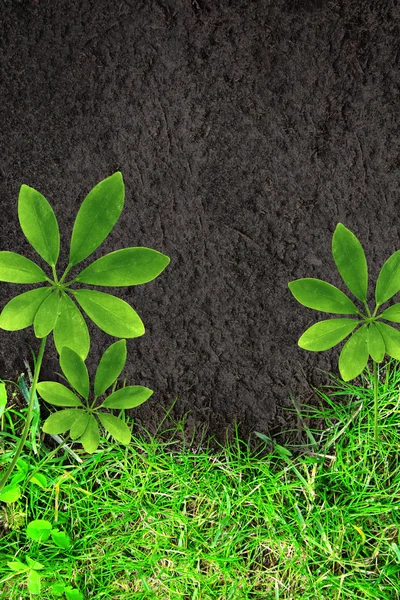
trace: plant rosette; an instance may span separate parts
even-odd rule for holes
[[[27,437],[33,409],[33,402],[41,368],[47,336],[52,333],[59,356],[66,346],[73,354],[64,353],[64,363],[77,361],[75,354],[85,361],[90,347],[90,338],[87,325],[73,298],[88,317],[103,331],[118,338],[133,338],[141,336],[145,333],[144,325],[136,311],[126,302],[110,294],[90,289],[71,289],[73,283],[118,287],[140,285],[154,280],[166,267],[170,261],[169,257],[155,250],[144,247],[132,247],[114,251],[92,262],[70,281],[64,281],[69,271],[92,254],[104,241],[120,217],[124,203],[125,191],[122,173],[116,172],[99,183],[91,190],[82,203],[75,220],[70,241],[69,262],[63,275],[59,280],[55,270],[60,250],[60,237],[57,219],[50,205],[44,196],[36,190],[26,185],[21,186],[18,201],[18,216],[22,231],[29,242],[39,255],[52,269],[53,279],[49,278],[40,266],[31,260],[14,252],[0,250],[0,281],[24,284],[48,283],[48,285],[20,294],[7,303],[0,314],[0,328],[10,331],[20,330],[33,325],[35,336],[42,339],[36,363],[25,425],[14,456],[0,482],[0,493],[16,464]],[[96,435],[95,420],[91,418],[95,409],[89,406],[86,428],[79,437],[85,441],[85,446],[93,448]],[[102,414],[102,423],[121,437],[122,428],[107,414]],[[4,392],[0,389],[0,411],[4,400]],[[42,393],[46,396],[50,388],[42,385]],[[80,379],[78,386],[84,390],[84,380]],[[76,435],[79,428],[77,423],[72,432]],[[77,377],[70,374],[71,381],[77,381]],[[83,417],[78,420],[82,427]],[[49,426],[55,426],[55,420]],[[68,415],[63,415],[64,422]]]
[[[45,433],[54,434],[62,434],[69,430],[71,439],[82,444],[85,451],[90,454],[96,451],[100,442],[100,436],[98,420],[104,428],[116,441],[126,445],[130,443],[131,437],[131,431],[122,419],[111,414],[103,409],[132,409],[144,403],[154,392],[145,386],[127,386],[113,392],[99,405],[95,406],[96,401],[117,379],[124,367],[126,360],[126,341],[123,339],[113,344],[104,352],[97,369],[94,382],[94,399],[90,405],[89,400],[89,378],[86,366],[81,357],[73,349],[66,347],[61,348],[60,364],[64,374],[71,387],[81,396],[82,400],[72,391],[62,384],[55,382],[41,382],[37,384],[37,391],[44,400],[50,404],[60,407],[68,407],[49,416],[44,423],[42,429]]]
[[[339,371],[344,381],[349,381],[360,375],[367,365],[370,356],[373,362],[374,380],[374,403],[375,407],[374,426],[375,440],[378,440],[378,427],[377,364],[383,361],[385,354],[400,361],[400,332],[380,319],[400,324],[400,302],[378,313],[379,308],[400,291],[400,250],[396,251],[384,264],[377,279],[375,290],[375,308],[372,315],[367,304],[368,280],[368,271],[366,257],[361,244],[355,235],[341,223],[337,224],[332,240],[332,250],[333,258],[342,280],[350,291],[365,307],[366,314],[359,310],[350,298],[336,287],[322,280],[311,278],[299,279],[288,283],[289,290],[298,302],[309,308],[323,312],[357,316],[360,318],[333,318],[316,323],[306,330],[298,340],[298,345],[303,349],[316,352],[328,350],[341,342],[349,335],[351,336],[343,346],[339,358]]]

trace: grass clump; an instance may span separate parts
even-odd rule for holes
[[[360,599],[394,600],[400,598],[399,500],[400,496],[399,444],[400,374],[389,360],[384,383],[379,384],[380,439],[376,444],[373,439],[373,401],[372,376],[368,370],[360,387],[334,379],[329,395],[317,390],[320,406],[301,410],[310,443],[300,449],[270,441],[251,452],[235,434],[235,442],[215,453],[206,448],[193,448],[184,433],[184,418],[165,441],[165,431],[154,439],[144,431],[127,448],[110,442],[91,456],[81,454],[81,465],[62,450],[46,464],[47,489],[27,484],[22,498],[14,503],[1,505],[0,598],[15,600],[30,598],[24,578],[11,573],[6,562],[28,555],[44,565],[42,600],[56,598],[46,591],[55,582],[63,582],[80,589],[85,598],[99,600],[137,600],[153,598],[160,600],[284,600]],[[44,518],[63,528],[73,539],[72,547],[65,551],[27,539],[25,532],[28,521]],[[3,464],[11,453],[22,415],[8,406],[2,424]],[[33,465],[40,459],[33,455],[27,442],[23,457]],[[324,420],[324,427],[316,431],[311,423]],[[177,434],[182,434],[185,441],[177,450]]]

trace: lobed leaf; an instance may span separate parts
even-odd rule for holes
[[[63,293],[60,300],[59,315],[54,330],[54,340],[57,351],[60,355],[64,346],[69,347],[81,356],[82,360],[85,360],[89,352],[90,344],[90,338],[88,328],[84,319],[79,309],[67,294]]]
[[[400,289],[400,249],[390,256],[384,264],[379,274],[376,285],[375,292],[375,297],[377,306],[380,306],[397,293]]]
[[[35,316],[41,305],[52,291],[50,287],[42,287],[21,294],[15,297],[6,304],[0,315],[0,328],[10,331],[14,331],[26,328],[33,324]]]
[[[117,172],[99,183],[92,189],[84,200],[79,210],[74,224],[71,238],[69,264],[73,266],[84,260],[101,244],[111,231],[118,220],[122,211],[124,203],[124,184],[121,172]]]
[[[83,406],[83,405],[79,398],[70,390],[62,384],[55,382],[45,381],[47,382],[41,382],[37,384],[37,390],[44,400],[49,403],[56,406],[67,407]]]
[[[288,283],[289,289],[298,302],[307,307],[317,310],[329,313],[344,314],[358,314],[359,312],[354,304],[344,293],[334,286],[322,280],[311,278],[305,278],[297,280]]]
[[[355,235],[341,223],[337,224],[332,241],[332,252],[334,260],[343,281],[356,298],[365,303],[367,299],[368,279],[368,272],[367,263],[364,251],[361,244]]]
[[[363,371],[367,364],[369,356],[369,345],[368,347],[369,336],[367,326],[364,325],[356,331],[344,345],[339,357],[339,371],[344,381],[349,381],[355,378]]]
[[[137,407],[146,401],[153,393],[153,391],[146,387],[142,386],[127,386],[111,394],[100,406],[113,409],[129,409]]]
[[[50,334],[53,330],[57,321],[60,303],[60,296],[56,290],[52,290],[50,294],[42,303],[37,311],[33,321],[35,336],[38,338],[42,338]]]
[[[119,418],[107,413],[99,413],[98,416],[103,426],[111,435],[115,440],[125,445],[128,445],[131,439],[131,432],[127,425]]]
[[[81,357],[72,349],[65,346],[61,349],[60,360],[60,365],[65,376],[72,387],[84,398],[88,401],[89,389],[89,375],[85,364]]]
[[[95,374],[94,389],[94,394],[96,398],[105,392],[119,376],[123,369],[126,361],[127,352],[125,339],[122,339],[108,347],[102,356]]]
[[[54,413],[49,416],[44,423],[42,429],[44,433],[56,435],[68,431],[73,426],[76,419],[80,417],[80,409],[65,409]]]
[[[8,251],[0,251],[0,281],[15,283],[40,283],[46,281],[48,279],[44,271],[35,263],[31,260],[19,254]]]
[[[60,248],[60,237],[58,225],[56,217],[49,203],[43,195],[33,188],[23,184],[20,189],[18,201],[18,215],[21,228],[25,236],[31,245],[48,264],[53,267],[57,264]]]
[[[110,253],[97,260],[87,267],[76,277],[76,281],[94,285],[109,286],[129,286],[143,284],[154,280],[166,267],[170,261],[169,257],[155,250],[144,247],[134,247],[118,250]]]
[[[88,316],[100,329],[112,336],[124,338],[128,338],[139,337],[145,333],[145,329],[142,321],[139,316],[129,304],[122,300],[106,293],[93,290],[80,289],[73,292],[77,301]]]
[[[353,319],[340,318],[336,319],[335,318],[316,323],[304,332],[298,341],[299,347],[311,351],[322,351],[330,349],[340,342],[352,332],[361,322]]]

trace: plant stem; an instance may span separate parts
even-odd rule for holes
[[[378,442],[378,383],[377,364],[375,360],[373,360],[373,366],[374,388],[374,432],[375,442]]]
[[[2,491],[9,477],[13,470],[25,444],[28,435],[30,423],[32,418],[33,406],[33,401],[35,392],[43,357],[47,336],[42,339],[37,361],[35,366],[33,382],[31,389],[27,416],[22,435],[17,447],[16,452],[6,472],[0,481],[0,492]]]

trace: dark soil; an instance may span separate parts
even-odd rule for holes
[[[381,264],[399,247],[399,100],[400,10],[396,1],[327,1],[107,0],[2,0],[0,11],[0,249],[20,253],[47,267],[25,239],[19,227],[17,208],[19,188],[23,182],[42,192],[53,207],[60,225],[62,249],[57,273],[65,271],[73,222],[82,201],[95,183],[121,169],[127,190],[123,215],[105,242],[80,267],[113,250],[131,246],[148,246],[169,255],[172,263],[150,284],[126,288],[100,288],[132,304],[146,324],[145,336],[128,340],[128,360],[123,374],[128,385],[141,384],[156,390],[151,399],[133,412],[137,424],[154,433],[177,396],[171,415],[175,421],[187,413],[185,439],[199,445],[203,433],[223,443],[238,421],[240,438],[255,440],[254,430],[272,436],[304,436],[291,412],[290,392],[298,402],[317,403],[311,387],[329,383],[318,368],[336,374],[340,348],[315,354],[299,349],[296,342],[305,329],[324,316],[299,305],[289,293],[287,282],[302,277],[319,277],[345,290],[331,256],[331,237],[338,221],[356,233],[366,251],[370,272],[370,299]],[[39,343],[31,327],[17,332],[0,331],[0,375],[16,382],[27,358],[32,366],[29,343],[37,354]],[[92,378],[103,351],[116,341],[87,320],[92,346],[86,363]],[[40,380],[61,380],[53,373],[61,371],[53,340],[49,335]],[[1,283],[0,308],[15,296],[36,286]],[[174,424],[168,418],[161,428]]]

